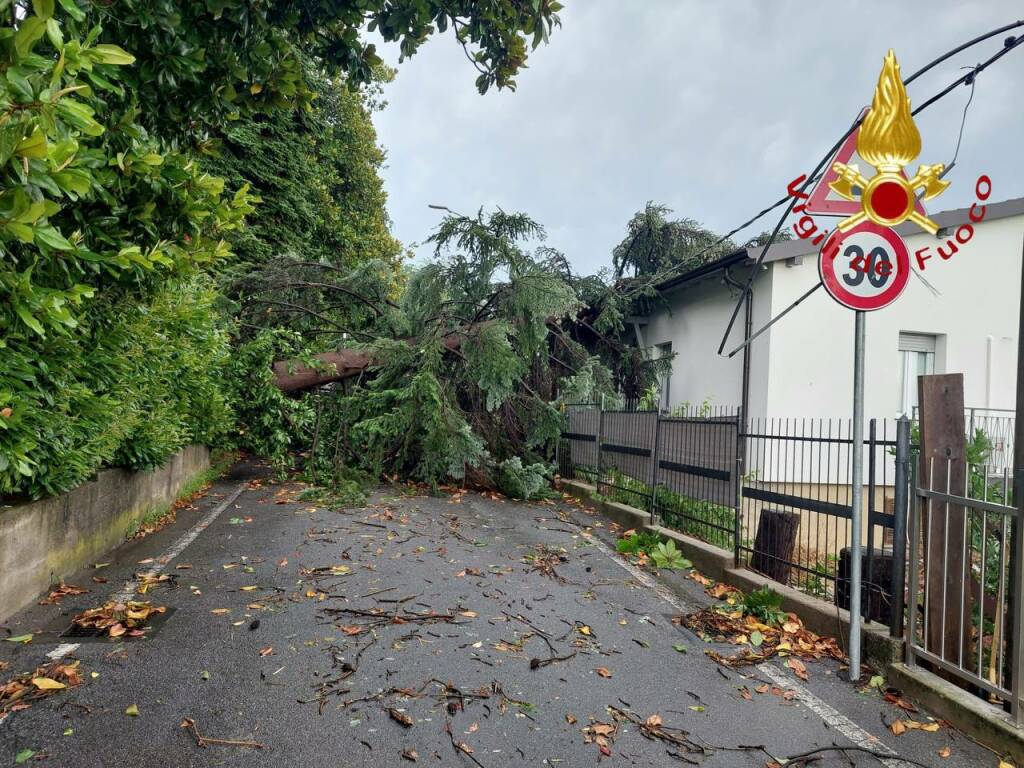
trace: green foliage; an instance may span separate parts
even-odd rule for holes
[[[456,0],[342,0],[314,3],[285,3],[272,0],[120,0],[115,5],[103,0],[62,0],[61,6],[85,23],[101,22],[106,30],[103,40],[112,40],[138,56],[139,65],[126,80],[126,98],[146,106],[148,126],[158,126],[163,134],[175,132],[205,139],[208,130],[236,117],[288,108],[304,108],[315,96],[315,85],[306,78],[305,63],[308,57],[321,63],[331,74],[343,76],[355,87],[371,82],[381,63],[373,44],[363,39],[364,30],[389,42],[399,42],[403,59],[412,56],[432,34],[451,32],[478,70],[477,87],[482,93],[492,86],[515,88],[515,75],[526,62],[528,49],[545,41],[558,21],[559,2],[548,0],[526,3],[515,0],[469,3]]]
[[[661,537],[656,534],[647,531],[643,531],[639,533],[634,532],[631,535],[620,538],[616,544],[616,548],[619,553],[626,554],[638,554],[642,553],[648,555],[654,550],[661,541]]]
[[[537,498],[546,498],[552,495],[548,485],[551,473],[550,467],[542,463],[536,463],[524,466],[520,458],[516,456],[499,463],[496,469],[496,484],[499,490],[508,497],[529,500]]]
[[[213,293],[206,279],[170,282],[146,301],[133,301],[125,290],[106,292],[92,301],[89,313],[72,333],[53,334],[30,345],[9,342],[0,379],[0,411],[9,407],[9,415],[0,417],[0,493],[25,493],[35,497],[65,491],[90,478],[99,469],[110,464],[145,470],[160,465],[183,445],[194,442],[215,443],[229,428],[232,413],[221,391],[221,376],[228,351],[227,333],[218,328]]]
[[[649,554],[651,561],[656,568],[670,570],[680,570],[692,568],[692,563],[682,556],[675,543],[674,540],[668,539],[668,541],[660,542]]]
[[[237,258],[231,269],[241,292],[261,276],[247,274],[282,255],[293,255],[302,261],[337,266],[353,266],[376,259],[396,264],[402,248],[390,232],[382,181],[378,174],[386,156],[378,143],[370,114],[371,95],[348,90],[341,81],[326,77],[311,65],[306,65],[306,77],[318,94],[307,109],[284,109],[268,114],[259,113],[235,120],[223,129],[215,152],[203,161],[207,170],[224,177],[229,189],[237,189],[248,183],[262,203],[247,218],[247,226],[229,237]],[[283,299],[282,287],[274,285],[274,298]],[[305,282],[319,281],[319,276],[310,276]]]
[[[290,451],[305,444],[306,435],[315,420],[312,403],[307,399],[290,398],[276,386],[271,366],[278,358],[302,355],[304,349],[301,337],[290,331],[281,329],[273,331],[264,331],[248,342],[235,347],[226,368],[225,382],[239,425],[232,439],[237,446],[270,459],[280,473],[290,466]]]
[[[744,595],[742,605],[744,613],[754,617],[763,623],[769,625],[779,625],[786,619],[786,613],[781,609],[783,597],[768,586]]]

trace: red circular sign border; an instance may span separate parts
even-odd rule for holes
[[[845,232],[835,230],[825,242],[819,254],[818,265],[820,278],[830,296],[840,304],[850,309],[865,311],[873,311],[881,309],[889,305],[899,298],[909,282],[910,265],[909,250],[902,238],[891,228],[881,226],[871,221],[866,221]],[[897,261],[897,278],[890,287],[882,293],[872,297],[861,297],[848,292],[839,282],[833,269],[824,270],[825,253],[832,248],[832,243],[838,239],[835,249],[836,256],[844,239],[859,232],[870,232],[879,236],[886,240],[892,248]]]

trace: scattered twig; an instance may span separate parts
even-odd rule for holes
[[[192,734],[198,747],[204,748],[210,745],[231,746],[258,749],[264,749],[265,745],[256,741],[242,740],[232,740],[215,738],[203,736],[200,732],[194,720],[190,718],[184,718],[179,727],[188,729]]]

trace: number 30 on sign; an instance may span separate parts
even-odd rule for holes
[[[826,290],[839,303],[853,310],[869,311],[881,309],[896,300],[906,287],[910,274],[909,250],[903,240],[892,230],[869,221],[865,221],[844,233],[837,230],[825,241],[819,256],[819,273]]]

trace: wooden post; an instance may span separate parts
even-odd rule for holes
[[[965,549],[965,511],[962,505],[949,504],[933,499],[927,507],[926,518],[923,522],[925,565],[928,575],[927,595],[928,607],[927,624],[924,629],[927,650],[956,664],[969,650],[971,619]],[[967,472],[964,415],[963,374],[943,374],[918,377],[920,440],[919,484],[923,488],[958,496],[965,494]]]

